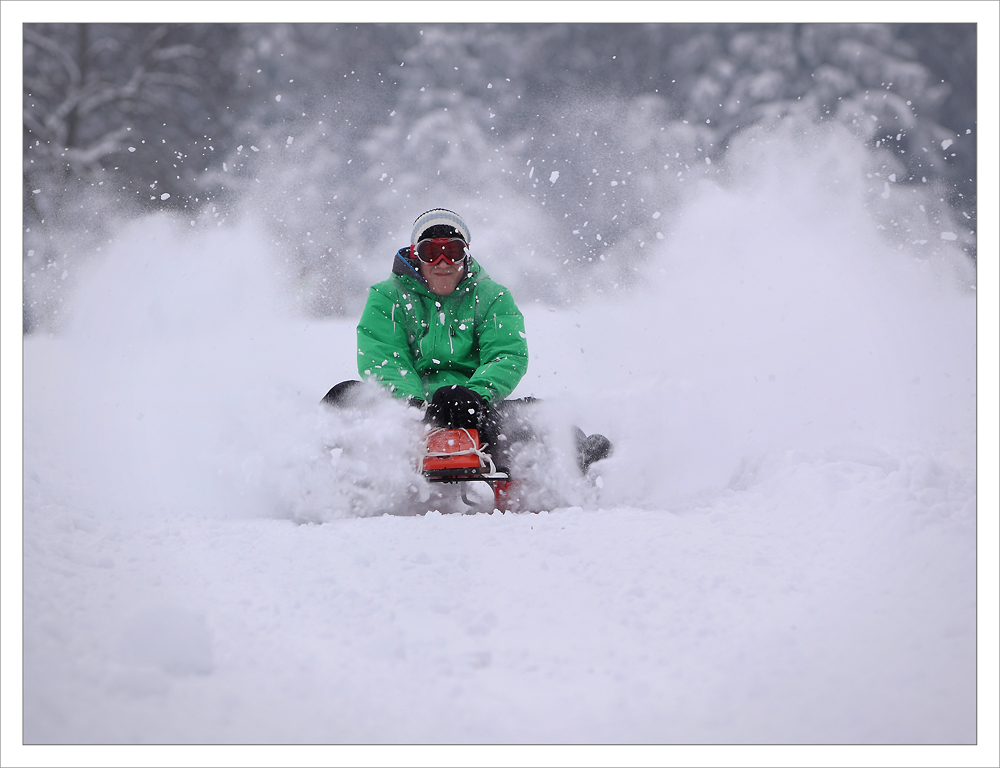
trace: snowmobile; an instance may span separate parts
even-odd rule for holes
[[[477,429],[457,428],[438,428],[430,431],[426,437],[424,454],[420,461],[420,471],[429,482],[460,484],[462,501],[473,511],[482,508],[482,504],[470,499],[467,492],[469,482],[482,482],[488,484],[493,492],[493,509],[513,512],[516,505],[511,493],[513,481],[508,470],[497,468],[493,458],[486,450],[489,446],[482,445]]]

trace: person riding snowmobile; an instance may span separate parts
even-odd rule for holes
[[[358,370],[363,379],[382,384],[393,396],[425,410],[425,421],[436,427],[477,429],[499,466],[506,466],[510,445],[534,437],[528,413],[535,398],[507,399],[527,370],[528,353],[524,319],[509,290],[492,279],[470,253],[470,231],[464,220],[453,211],[437,207],[418,216],[413,225],[410,245],[399,249],[394,258],[391,278],[372,286],[357,328]],[[576,429],[578,462],[583,472],[594,462],[611,454],[611,444],[603,435],[587,435]],[[362,381],[349,380],[332,387],[321,402],[334,407],[350,406]]]

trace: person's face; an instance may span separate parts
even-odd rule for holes
[[[444,296],[449,295],[453,292],[464,275],[464,263],[452,264],[445,259],[440,259],[434,265],[429,265],[423,262],[419,263],[420,272],[427,281],[430,288],[433,293]]]

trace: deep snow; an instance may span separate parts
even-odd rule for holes
[[[599,489],[559,479],[567,502],[534,514],[364,516],[414,481],[406,467],[411,412],[387,402],[360,428],[321,411],[316,401],[335,382],[354,377],[354,319],[308,323],[284,310],[272,257],[253,227],[189,231],[165,219],[144,220],[120,236],[107,259],[76,296],[73,327],[61,338],[26,338],[24,345],[24,740],[29,743],[968,743],[976,741],[976,298],[959,257],[921,260],[876,232],[854,187],[846,195],[791,151],[787,166],[778,158],[725,189],[707,187],[695,196],[645,270],[644,286],[626,302],[594,301],[562,310],[525,306],[532,359],[518,394],[545,397],[554,419],[608,434],[618,451],[599,467]],[[345,442],[360,456],[349,473],[329,459],[330,440]],[[832,142],[843,178],[855,182],[850,148]],[[374,489],[351,482],[378,478]]]

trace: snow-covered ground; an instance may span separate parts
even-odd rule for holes
[[[532,514],[406,514],[399,500],[417,480],[407,468],[413,411],[384,402],[360,426],[320,410],[317,401],[331,384],[354,376],[354,320],[304,321],[285,310],[264,239],[250,227],[189,232],[165,219],[148,219],[121,235],[102,266],[75,295],[73,326],[60,338],[29,338],[24,342],[23,735],[26,743],[406,743],[968,744],[977,741],[976,293],[948,259],[922,261],[881,239],[856,195],[789,169],[727,188],[699,192],[644,269],[643,286],[626,301],[591,301],[565,310],[525,306],[532,364],[516,394],[545,398],[548,418],[609,435],[618,450],[595,468],[594,488],[560,474],[554,482],[564,501]],[[487,268],[498,258],[485,244],[477,254]]]

